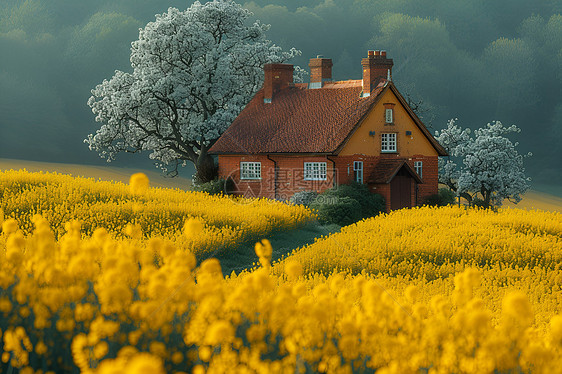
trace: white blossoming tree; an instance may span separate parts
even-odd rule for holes
[[[448,123],[448,127],[440,131],[435,131],[436,138],[445,148],[450,156],[439,160],[439,182],[446,185],[459,196],[464,197],[471,205],[480,199],[483,207],[500,206],[505,198],[516,203],[522,199],[520,195],[528,191],[530,178],[526,177],[523,162],[524,157],[530,157],[530,153],[525,156],[519,154],[516,148],[518,144],[510,141],[505,135],[520,132],[519,128],[514,125],[505,128],[500,121],[495,121],[475,131],[472,138],[470,129],[462,129],[456,125],[456,120],[452,119]]]
[[[111,79],[105,80],[94,89],[88,103],[101,127],[85,140],[91,150],[97,151],[101,157],[111,162],[119,152],[150,152],[149,157],[155,160],[157,166],[173,175],[177,175],[178,167],[192,161],[196,167],[196,182],[207,182],[216,176],[216,168],[208,150],[239,113],[263,82],[263,64],[273,62],[283,62],[301,53],[293,48],[287,53],[267,39],[265,34],[269,27],[257,21],[250,22],[251,13],[231,0],[216,0],[203,4],[196,2],[184,12],[173,7],[140,30],[138,40],[132,43],[131,54],[132,73],[117,71]],[[302,69],[295,69],[302,74]]]

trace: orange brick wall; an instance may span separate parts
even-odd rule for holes
[[[364,182],[366,183],[379,157],[375,156],[356,155],[331,157],[327,156],[285,156],[271,155],[270,159],[264,155],[219,155],[219,176],[223,178],[231,177],[236,186],[235,193],[249,197],[262,197],[284,199],[290,198],[294,193],[305,190],[321,192],[338,184],[347,184],[353,182],[353,161],[363,161],[364,175]],[[437,193],[438,182],[437,156],[414,155],[409,161],[410,165],[414,168],[414,161],[423,161],[422,178],[424,183],[417,185],[417,193],[415,183],[412,179],[412,195],[411,200],[413,205],[420,204],[430,195]],[[303,181],[303,174],[304,162],[327,162],[327,181]],[[256,162],[261,162],[261,180],[240,180],[240,165],[241,161]],[[390,209],[390,184],[371,184],[371,191],[383,195],[386,201],[388,212]],[[277,164],[278,169],[277,196],[275,192],[275,170],[273,159]],[[394,157],[388,155],[380,157]],[[336,171],[334,174],[334,162]]]
[[[413,169],[414,165],[413,161],[422,161],[422,179],[424,183],[418,185],[418,206],[429,196],[438,192],[438,156],[431,156],[413,155],[411,163]]]
[[[314,191],[321,192],[332,187],[334,183],[333,163],[324,156],[310,156],[306,157],[298,156],[283,156],[271,155],[269,160],[268,156],[261,155],[219,155],[219,177],[224,178],[230,177],[234,181],[235,187],[235,194],[243,195],[249,197],[259,197],[276,198],[284,200],[289,198],[295,193],[301,191]],[[304,162],[326,162],[327,166],[327,179],[322,181],[311,181],[303,179],[304,167]],[[261,180],[240,180],[240,162],[261,162]],[[277,196],[275,193],[275,175],[274,160],[277,164]]]

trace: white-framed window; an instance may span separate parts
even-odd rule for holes
[[[304,162],[304,180],[327,180],[327,162]]]
[[[363,162],[361,161],[354,161],[353,166],[354,174],[354,178],[355,182],[359,183],[363,183]]]
[[[240,162],[240,178],[243,179],[247,179],[254,180],[261,179],[261,163],[259,162]]]
[[[388,108],[386,109],[385,110],[385,122],[388,123],[393,123],[393,110],[392,108]]]
[[[395,133],[382,133],[381,136],[381,152],[396,152],[397,150],[397,134]]]
[[[419,178],[423,178],[422,174],[423,170],[423,162],[421,161],[416,161],[414,162],[414,166],[416,173],[421,177]]]

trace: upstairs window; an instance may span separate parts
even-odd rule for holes
[[[392,108],[388,108],[386,109],[385,110],[385,122],[389,124],[393,123],[393,110]]]
[[[304,180],[327,180],[327,162],[304,162]]]
[[[354,174],[354,178],[355,182],[363,184],[363,162],[361,161],[354,161],[353,166]]]
[[[381,152],[396,152],[397,150],[397,134],[395,133],[384,133],[382,134],[381,135]]]
[[[414,162],[414,166],[416,173],[421,177],[419,178],[423,178],[422,171],[423,173],[423,162],[421,161],[416,161]]]
[[[261,179],[261,163],[259,162],[241,162],[240,165],[240,178],[242,179],[253,180],[257,180]]]

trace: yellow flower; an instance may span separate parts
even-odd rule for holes
[[[161,359],[154,355],[147,353],[140,353],[131,358],[127,364],[125,372],[129,374],[164,374],[165,372],[164,366]]]
[[[48,349],[46,345],[43,341],[39,341],[35,346],[35,352],[39,355],[43,355],[48,352],[47,351]]]
[[[182,353],[180,352],[175,352],[174,354],[173,352],[171,359],[174,364],[179,364],[183,361],[184,357]]]
[[[17,231],[18,227],[18,222],[13,218],[12,218],[5,220],[2,224],[2,231],[7,234],[13,233],[13,232]]]
[[[1,297],[3,298],[0,298],[0,312],[2,312],[6,314],[10,312],[12,308],[12,304],[9,299],[10,298],[5,297]]]
[[[405,289],[405,293],[404,291],[405,296],[408,301],[409,302],[413,304],[416,302],[418,294],[418,287],[414,285],[410,285]]]
[[[218,275],[222,275],[222,271],[220,263],[218,259],[214,258],[209,258],[211,259],[204,260],[201,264],[199,268],[200,272],[205,273],[203,274]]]
[[[289,278],[290,279],[295,279],[302,275],[303,271],[303,268],[301,263],[297,261],[287,261],[285,264],[285,272]]]
[[[271,244],[268,239],[264,239],[260,242],[255,243],[255,251],[257,255],[260,259],[263,258],[268,260],[268,262],[271,258],[272,254],[272,248]]]
[[[205,226],[205,224],[203,220],[199,218],[188,218],[184,223],[183,229],[184,235],[188,238],[194,239],[195,238],[200,234],[202,233]]]
[[[131,176],[129,182],[131,194],[140,195],[144,194],[148,192],[149,186],[149,178],[143,173],[136,173],[132,175]]]
[[[204,369],[203,365],[197,365],[193,367],[192,374],[204,374],[205,372],[205,367]]]
[[[201,360],[205,362],[209,362],[210,360],[212,355],[212,351],[210,347],[208,346],[201,346],[198,351],[198,355]]]
[[[165,344],[161,342],[157,341],[151,341],[149,345],[149,350],[151,354],[164,358],[167,356],[167,350]]]
[[[124,233],[130,237],[134,239],[140,239],[142,236],[142,230],[141,226],[137,224],[133,224],[129,223],[130,224],[127,224],[124,230]]]
[[[550,330],[551,336],[554,342],[558,345],[562,345],[562,315],[556,315],[550,319]]]
[[[95,345],[93,352],[94,353],[94,357],[98,360],[107,355],[109,348],[107,342],[103,341]]]
[[[509,316],[515,321],[516,321],[523,326],[527,326],[531,324],[534,319],[534,315],[530,304],[527,297],[524,293],[517,291],[506,294],[503,300],[502,307],[502,311],[505,316]]]
[[[207,332],[205,336],[205,343],[213,346],[222,344],[232,342],[234,335],[234,328],[230,322],[223,320],[219,320],[212,323],[209,327]]]

